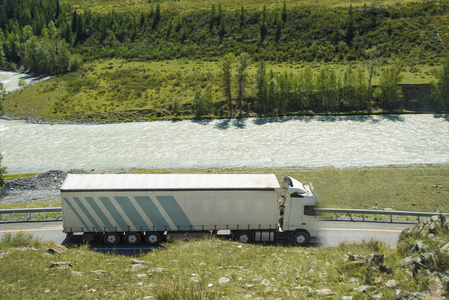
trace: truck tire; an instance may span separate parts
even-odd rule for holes
[[[141,238],[140,233],[136,232],[127,232],[124,237],[125,243],[126,244],[130,246],[132,246],[140,244],[141,240]]]
[[[236,236],[235,240],[241,243],[252,243],[254,241],[254,237],[252,233],[249,231],[244,231],[236,234]]]
[[[103,237],[103,241],[106,246],[112,247],[118,245],[120,242],[120,235],[116,232],[106,232]]]
[[[310,241],[310,234],[306,231],[297,231],[292,234],[291,242],[293,246],[300,246],[304,247],[309,245]]]
[[[161,243],[162,239],[161,234],[158,232],[154,231],[150,231],[145,233],[145,243],[148,245],[155,246]]]

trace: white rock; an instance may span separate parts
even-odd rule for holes
[[[230,279],[226,277],[223,277],[219,278],[218,282],[221,284],[227,283],[230,282]]]

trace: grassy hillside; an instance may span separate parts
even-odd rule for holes
[[[31,118],[49,121],[85,121],[100,122],[142,120],[151,120],[181,116],[187,118],[194,116],[191,104],[195,90],[202,89],[209,83],[213,83],[213,93],[217,110],[226,105],[220,87],[218,62],[185,59],[173,60],[137,62],[117,59],[109,59],[86,63],[78,71],[57,77],[51,79],[8,95],[3,103],[4,113],[10,117],[21,118]],[[359,67],[366,69],[364,64],[354,62],[347,65],[339,63],[330,64],[302,63],[288,62],[284,63],[268,63],[267,69],[278,75],[287,72],[295,75],[310,66],[315,77],[324,68],[332,68],[340,77],[350,65],[355,71]],[[403,84],[428,84],[434,79],[439,66],[416,65],[412,67],[403,66]],[[247,71],[250,76],[246,93],[252,99],[254,79],[257,69],[256,63],[252,63]],[[173,101],[176,96],[179,100],[182,106],[177,115],[173,110]],[[380,66],[373,79],[373,83],[378,84],[381,71],[386,66]],[[251,107],[247,113],[257,115],[256,107]]]
[[[394,299],[398,293],[406,298],[440,299],[441,295],[447,295],[448,289],[443,282],[449,261],[447,253],[448,229],[437,221],[431,224],[438,229],[432,231],[433,238],[424,230],[402,235],[397,251],[378,241],[370,240],[358,245],[343,243],[333,248],[305,248],[241,244],[212,238],[175,242],[138,257],[132,257],[114,254],[104,254],[88,250],[87,246],[67,248],[58,245],[33,241],[30,236],[19,233],[16,237],[5,233],[0,244],[0,272],[7,275],[0,282],[0,291],[3,299],[46,299],[50,298],[115,299],[140,299],[150,296],[160,300],[195,299],[242,299],[246,298],[281,299],[319,299],[351,297],[355,299],[366,299],[371,298]],[[418,234],[422,240],[419,249],[415,245]],[[412,259],[420,264],[412,263]]]

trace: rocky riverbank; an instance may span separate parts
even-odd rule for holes
[[[72,171],[66,172],[62,171],[52,170],[33,177],[25,177],[9,181],[0,189],[0,204],[28,203],[34,201],[44,201],[42,200],[56,201],[60,200],[60,194],[59,189],[68,173],[74,173],[78,171]]]

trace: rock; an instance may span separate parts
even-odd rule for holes
[[[218,282],[221,284],[224,284],[230,282],[230,279],[226,277],[223,277],[219,278]]]
[[[400,261],[401,266],[408,266],[412,264],[413,262],[413,260],[411,256],[409,256]]]
[[[383,263],[384,257],[384,255],[382,254],[370,254],[366,257],[365,264],[367,268],[374,266],[377,266]]]
[[[6,251],[0,251],[0,258],[1,258],[9,253]]]
[[[359,255],[355,255],[349,254],[347,260],[350,261],[354,261],[363,259],[363,257]]]
[[[374,288],[372,287],[374,286],[367,285],[363,285],[358,287],[357,287],[353,289],[356,292],[362,292],[364,293],[370,289]]]
[[[150,262],[144,261],[133,259],[131,261],[132,264],[147,264]]]
[[[156,268],[149,271],[154,272],[160,273],[164,272],[168,269],[164,268]]]
[[[335,295],[336,293],[329,289],[320,289],[316,290],[317,295],[322,296],[328,296]]]
[[[147,275],[143,273],[139,273],[141,274],[137,274],[138,279],[139,278],[143,278],[148,276]]]
[[[353,296],[344,296],[343,295],[342,300],[352,300],[353,298]]]
[[[200,281],[198,277],[191,277],[190,280],[197,283],[198,282]]]
[[[48,253],[53,254],[63,254],[61,252],[53,248],[51,248],[47,250]]]
[[[417,240],[411,249],[412,252],[420,252],[425,249],[425,246],[421,240]]]
[[[393,288],[399,285],[399,283],[395,280],[391,279],[393,280],[389,280],[385,283],[385,287],[386,286],[389,288]]]
[[[90,272],[90,273],[97,275],[107,274],[108,272],[104,270],[95,270]]]
[[[147,297],[143,297],[142,300],[157,300],[157,298],[152,296],[145,296]]]
[[[131,268],[132,271],[137,271],[142,269],[145,267],[141,264],[133,264]]]
[[[73,266],[71,262],[55,262],[51,264],[49,268],[57,268],[62,269],[74,267]]]
[[[447,244],[442,247],[441,247],[439,251],[442,253],[449,253],[449,243],[447,243]]]
[[[440,189],[444,187],[440,184],[433,185],[434,188],[436,188]]]
[[[379,267],[379,271],[382,273],[391,274],[393,273],[393,270],[391,269],[392,268],[386,265],[380,265]]]
[[[72,274],[78,276],[82,276],[83,274],[83,272],[79,271],[71,271]]]

